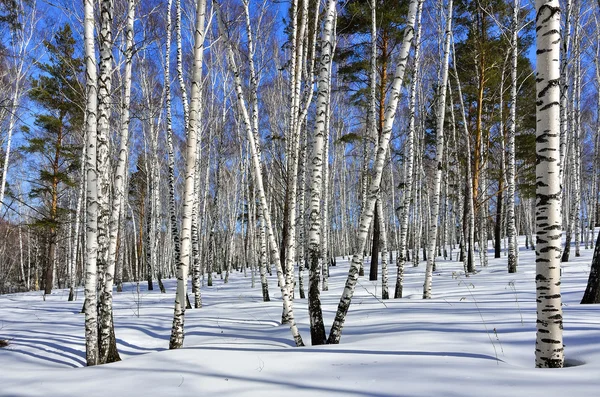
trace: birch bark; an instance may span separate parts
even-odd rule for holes
[[[423,299],[431,299],[432,279],[434,263],[436,255],[436,246],[440,199],[441,182],[443,166],[442,165],[444,150],[444,124],[446,105],[446,97],[449,67],[450,43],[452,32],[453,1],[449,0],[447,6],[446,24],[442,72],[438,104],[436,126],[436,160],[435,158],[436,170],[434,184],[432,210],[428,240],[427,262],[425,276],[425,280],[423,292]]]
[[[170,340],[169,349],[182,348],[184,339],[184,321],[187,283],[191,252],[191,219],[194,200],[194,185],[196,169],[197,147],[197,133],[201,120],[201,111],[202,71],[204,47],[206,0],[198,0],[196,7],[196,19],[194,41],[194,57],[191,96],[191,105],[189,111],[189,122],[186,126],[186,163],[181,235],[181,256],[177,268],[177,289],[175,302],[173,323]]]
[[[97,282],[97,250],[98,194],[96,161],[97,155],[97,77],[94,32],[94,2],[90,0],[84,0],[84,37],[86,72],[86,109],[87,113],[86,122],[87,142],[86,171],[87,175],[86,228],[85,302],[84,306],[85,318],[86,362],[89,367],[98,364],[98,320],[96,286]]]
[[[535,361],[536,367],[553,368],[562,367],[564,362],[564,349],[562,335],[563,328],[560,286],[561,219],[560,184],[560,63],[560,6],[558,0],[536,0],[536,43],[537,53],[536,87],[537,95],[536,112],[537,116],[536,129],[536,232],[537,236],[536,253],[536,274],[537,330],[536,338]]]
[[[507,175],[507,214],[508,256],[508,273],[516,273],[518,264],[518,250],[515,220],[515,149],[516,121],[517,91],[518,31],[518,17],[520,6],[520,0],[515,0],[513,4],[513,17],[511,33],[511,90],[510,99],[511,105],[509,113],[507,150],[508,154]]]
[[[414,67],[411,79],[411,86],[409,96],[409,120],[408,133],[406,144],[406,167],[404,179],[404,190],[400,218],[400,237],[398,251],[396,284],[394,298],[397,299],[402,298],[403,292],[404,268],[407,258],[407,249],[409,214],[411,204],[413,196],[413,183],[414,163],[415,149],[414,151],[416,111],[416,99],[419,76],[421,40],[421,24],[422,6],[423,2],[419,2],[417,11],[414,60]]]

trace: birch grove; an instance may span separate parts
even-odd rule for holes
[[[286,4],[259,0],[166,1],[104,0],[67,8],[55,22],[48,19],[57,12],[56,4],[16,0],[14,20],[0,18],[0,117],[0,294],[41,290],[48,301],[62,296],[83,306],[87,366],[120,360],[119,352],[128,342],[119,334],[120,308],[112,301],[131,293],[132,309],[139,317],[146,295],[158,294],[174,305],[169,349],[184,347],[186,309],[198,309],[191,322],[203,322],[202,310],[236,285],[248,285],[253,294],[238,299],[283,310],[273,324],[289,326],[292,346],[340,344],[356,290],[367,291],[386,311],[390,299],[435,298],[437,277],[453,265],[452,282],[476,285],[479,275],[500,263],[513,284],[527,279],[525,250],[535,250],[537,319],[536,367],[564,367],[560,273],[594,251],[582,304],[600,301],[599,211],[600,167],[600,4],[592,1],[520,0],[408,0],[400,3],[389,0],[294,0]],[[418,288],[404,286],[418,275]],[[344,274],[343,290],[335,279]]]

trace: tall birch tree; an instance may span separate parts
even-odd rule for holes
[[[440,197],[442,173],[443,168],[442,164],[444,152],[444,124],[446,104],[446,95],[448,82],[449,64],[450,47],[452,32],[452,23],[453,1],[449,0],[447,6],[446,23],[444,47],[444,51],[442,59],[442,71],[439,94],[436,113],[437,117],[436,124],[436,143],[435,176],[433,190],[433,197],[432,210],[428,240],[427,264],[425,274],[425,281],[423,291],[423,299],[431,299],[432,280],[433,270],[436,254],[436,246],[438,230],[438,222],[440,203]]]
[[[537,61],[536,80],[537,101],[536,106],[537,121],[536,126],[536,232],[537,236],[536,253],[536,281],[537,327],[535,355],[535,366],[543,368],[561,368],[564,363],[564,350],[562,334],[563,324],[560,287],[561,232],[560,171],[560,23],[561,8],[558,0],[536,0],[536,57]]]
[[[194,55],[191,94],[191,102],[189,112],[189,122],[186,126],[186,162],[181,235],[181,252],[180,261],[177,265],[177,288],[175,302],[173,323],[170,340],[169,349],[182,348],[184,339],[184,321],[188,272],[191,255],[191,237],[192,213],[194,202],[194,193],[197,156],[197,139],[201,121],[202,79],[202,71],[204,50],[205,26],[206,0],[198,0],[196,7],[196,15],[194,41]]]
[[[86,77],[86,113],[87,151],[86,162],[87,184],[86,217],[86,244],[85,267],[85,304],[84,308],[85,316],[86,362],[89,367],[98,364],[98,320],[96,286],[97,282],[97,249],[98,195],[96,162],[97,152],[97,77],[94,29],[94,0],[84,0],[84,34]]]

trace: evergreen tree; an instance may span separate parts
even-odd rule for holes
[[[32,87],[29,96],[42,111],[35,118],[35,130],[26,132],[27,142],[23,149],[26,153],[33,154],[39,159],[39,175],[32,181],[33,187],[30,192],[30,197],[40,200],[39,217],[35,223],[44,231],[48,248],[45,264],[45,293],[50,295],[53,284],[53,272],[58,233],[66,211],[61,200],[66,190],[74,185],[73,173],[79,168],[80,146],[76,134],[81,130],[83,122],[83,110],[81,106],[84,96],[83,89],[79,80],[83,66],[83,59],[75,56],[75,43],[70,26],[66,25],[55,34],[53,41],[44,41],[48,53],[49,63],[38,63],[40,76],[31,80]]]
[[[370,59],[372,44],[370,38],[370,34],[372,27],[372,5],[375,4],[376,34],[377,73],[376,96],[376,115],[366,125],[374,125],[378,136],[372,136],[368,130],[364,136],[368,141],[373,140],[376,145],[382,134],[385,116],[385,99],[392,77],[389,70],[393,58],[396,54],[403,37],[408,5],[408,1],[376,0],[373,4],[371,0],[350,0],[338,15],[337,26],[338,35],[347,40],[341,42],[337,48],[338,52],[336,56],[340,65],[338,70],[339,76],[345,83],[346,88],[351,94],[351,99],[358,105],[367,109],[369,105],[370,67]],[[382,231],[377,215],[373,223],[372,255],[370,269],[370,280],[377,280],[378,256]],[[376,202],[375,213],[379,212],[379,201]],[[366,141],[364,147],[366,152],[368,143]]]

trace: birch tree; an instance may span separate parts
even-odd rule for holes
[[[440,202],[440,196],[442,172],[443,168],[442,164],[444,152],[444,124],[446,104],[446,94],[448,81],[449,63],[450,47],[452,31],[452,23],[453,1],[449,0],[447,6],[446,25],[443,57],[442,62],[442,73],[440,85],[440,92],[437,103],[438,107],[436,111],[437,118],[436,123],[436,152],[435,165],[436,169],[433,190],[433,202],[428,241],[427,264],[425,274],[425,280],[423,292],[423,299],[431,299],[431,295],[433,268],[436,255],[436,247],[438,228],[438,221]]]
[[[310,182],[310,200],[308,257],[310,261],[309,294],[309,316],[311,327],[311,336],[312,346],[326,343],[326,337],[322,314],[318,282],[319,261],[322,256],[321,249],[321,239],[326,237],[322,235],[321,222],[327,222],[327,219],[322,219],[321,208],[321,201],[327,199],[322,197],[323,177],[323,164],[327,162],[325,155],[325,141],[329,135],[326,129],[326,122],[330,92],[331,59],[333,50],[333,22],[336,15],[336,0],[328,0],[326,11],[326,17],[321,39],[321,56],[319,61],[318,88],[315,126],[313,131],[312,146],[309,164]]]
[[[537,329],[535,363],[536,367],[549,368],[561,368],[564,362],[564,349],[562,335],[563,330],[560,284],[561,223],[560,180],[560,63],[560,6],[558,0],[536,0],[536,57],[537,61],[536,80],[537,101],[536,146],[537,163],[536,168],[536,231],[537,236],[536,253],[536,274]]]
[[[515,152],[516,118],[517,96],[517,72],[518,50],[518,21],[520,5],[520,0],[515,0],[513,4],[513,17],[511,31],[511,63],[510,110],[508,122],[508,134],[507,149],[508,156],[507,167],[507,193],[506,214],[508,245],[508,273],[514,273],[517,271],[518,261],[518,250],[515,220]]]
[[[98,364],[98,321],[96,287],[97,277],[97,249],[98,195],[96,162],[97,152],[97,77],[94,32],[94,2],[90,0],[84,0],[84,33],[86,76],[86,115],[87,151],[86,162],[87,184],[86,217],[85,293],[85,304],[84,308],[85,316],[86,362],[89,367]]]
[[[201,120],[201,105],[202,71],[204,47],[206,0],[198,0],[196,7],[196,18],[194,40],[194,54],[190,109],[189,110],[189,122],[186,126],[186,162],[181,235],[181,252],[180,261],[177,265],[177,288],[174,311],[174,315],[169,348],[176,349],[183,346],[184,336],[184,320],[188,273],[191,253],[191,237],[192,209],[194,202],[194,187],[197,157],[197,133]]]
[[[422,6],[423,2],[419,2],[416,20],[415,50],[414,55],[414,64],[409,95],[409,120],[408,133],[405,144],[406,150],[405,159],[404,190],[400,214],[400,239],[398,249],[396,285],[394,299],[402,298],[403,291],[404,268],[407,258],[408,247],[407,249],[409,217],[410,207],[412,202],[414,162],[415,152],[416,106],[417,89],[419,83],[419,79],[421,39],[421,24]]]

